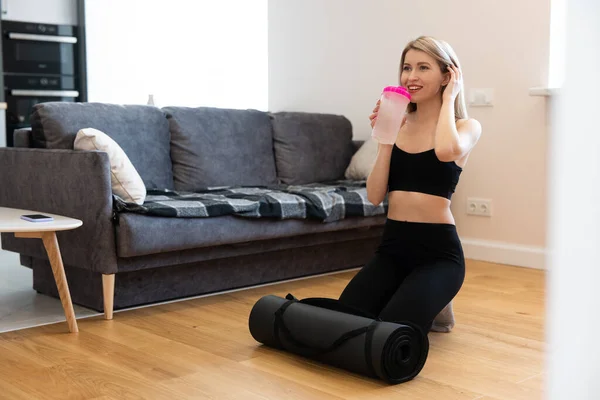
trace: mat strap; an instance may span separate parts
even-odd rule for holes
[[[282,332],[287,340],[297,347],[306,350],[313,356],[323,355],[336,349],[347,341],[353,338],[366,333],[365,348],[365,358],[371,375],[375,377],[376,373],[372,364],[371,344],[375,328],[381,320],[377,318],[375,319],[371,316],[359,310],[349,308],[331,299],[311,298],[299,300],[289,293],[286,297],[287,301],[275,312],[274,336],[279,348],[284,349],[280,335]],[[331,345],[324,347],[311,346],[295,338],[283,320],[283,316],[288,307],[294,303],[300,303],[312,305],[319,307],[319,304],[327,306],[323,308],[339,311],[346,308],[347,313],[368,318],[373,320],[369,325],[344,333],[334,341]]]

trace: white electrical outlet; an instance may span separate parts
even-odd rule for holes
[[[492,217],[492,199],[471,198],[467,198],[467,209],[466,211],[468,215],[472,215]]]
[[[476,107],[492,107],[494,103],[494,88],[474,88],[469,91],[469,96],[467,101],[469,106]]]

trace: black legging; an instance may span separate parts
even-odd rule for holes
[[[461,243],[454,225],[450,224],[425,223],[400,221],[388,219],[385,225],[382,241],[373,258],[356,274],[343,291],[339,299],[343,303],[363,310],[388,322],[414,322],[428,333],[436,316],[455,296],[462,286],[465,274],[464,256]]]

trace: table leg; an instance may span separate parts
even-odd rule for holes
[[[67,281],[59,246],[55,232],[43,232],[41,236],[49,258],[61,301],[69,328],[70,332],[74,333],[78,332],[78,327]]]

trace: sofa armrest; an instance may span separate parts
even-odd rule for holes
[[[57,235],[64,263],[70,265],[108,274],[117,272],[110,169],[109,157],[105,152],[47,149],[21,148],[0,148],[0,206],[17,208],[57,214],[82,220],[84,225],[72,231],[57,232]],[[2,233],[2,248],[29,256],[40,258],[47,258],[41,240],[18,239],[9,233]]]
[[[31,128],[23,128],[21,129],[16,129],[13,134],[13,139],[14,147],[23,148],[27,148],[31,147]]]

